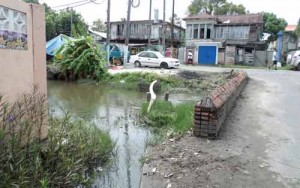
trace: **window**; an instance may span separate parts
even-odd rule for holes
[[[198,34],[199,36],[199,25],[198,24],[194,24],[193,27],[193,39],[198,39],[199,38]]]
[[[192,29],[193,25],[192,24],[188,24],[187,26],[186,33],[186,39],[192,39]]]
[[[117,34],[118,36],[123,35],[124,28],[124,24],[118,24],[117,27]]]
[[[201,24],[200,27],[200,39],[204,39],[205,37],[205,24]]]
[[[148,52],[144,52],[140,54],[139,57],[149,57],[149,53]]]
[[[148,53],[150,58],[158,58],[156,55],[152,53]]]
[[[212,37],[212,24],[207,24],[206,37],[207,39],[211,39]]]

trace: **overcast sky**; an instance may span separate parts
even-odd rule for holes
[[[242,4],[252,13],[262,12],[262,11],[275,13],[278,17],[283,18],[291,25],[296,24],[300,16],[300,0],[228,0],[237,4]],[[97,0],[97,2],[102,4],[98,5],[91,3],[73,8],[82,14],[83,18],[90,24],[98,18],[100,18],[105,21],[106,19],[107,4],[107,0]],[[111,0],[111,21],[118,21],[123,17],[127,18],[127,4],[128,0]],[[132,8],[131,20],[144,20],[149,18],[149,4],[150,0],[140,0],[141,2],[139,8]],[[188,5],[190,4],[191,0],[175,0],[175,12],[180,18],[186,17],[187,9]],[[44,2],[53,7],[79,1],[81,0],[41,0],[39,1]],[[153,4],[152,9],[159,9],[159,18],[162,19],[163,15],[163,0],[152,0]],[[166,19],[168,20],[171,15],[172,11],[172,0],[166,0]],[[154,14],[152,10],[152,19]]]

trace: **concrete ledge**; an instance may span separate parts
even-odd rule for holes
[[[207,96],[203,98],[195,105],[194,112],[194,121],[193,134],[198,137],[215,137],[217,136],[222,125],[230,113],[234,106],[240,94],[244,88],[247,82],[248,77],[246,71],[238,71],[233,73],[233,77],[226,83],[217,88],[211,93]]]

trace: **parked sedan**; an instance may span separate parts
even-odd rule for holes
[[[300,69],[300,50],[297,50],[293,55],[291,61],[291,65],[295,66],[299,71]]]
[[[130,63],[132,63],[136,66],[135,67],[147,66],[150,67],[160,67],[165,69],[170,68],[178,67],[180,64],[179,60],[178,59],[165,57],[159,52],[151,51],[142,51],[136,55],[132,55],[130,58]]]

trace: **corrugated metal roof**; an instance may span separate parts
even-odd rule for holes
[[[297,25],[288,25],[287,27],[286,25],[285,31],[295,31],[297,29]]]
[[[254,14],[236,15],[214,15],[216,16],[204,14],[200,14],[198,15],[193,15],[183,19],[184,20],[200,20],[215,19],[218,23],[235,24],[250,24],[263,23],[263,15],[261,14]]]

